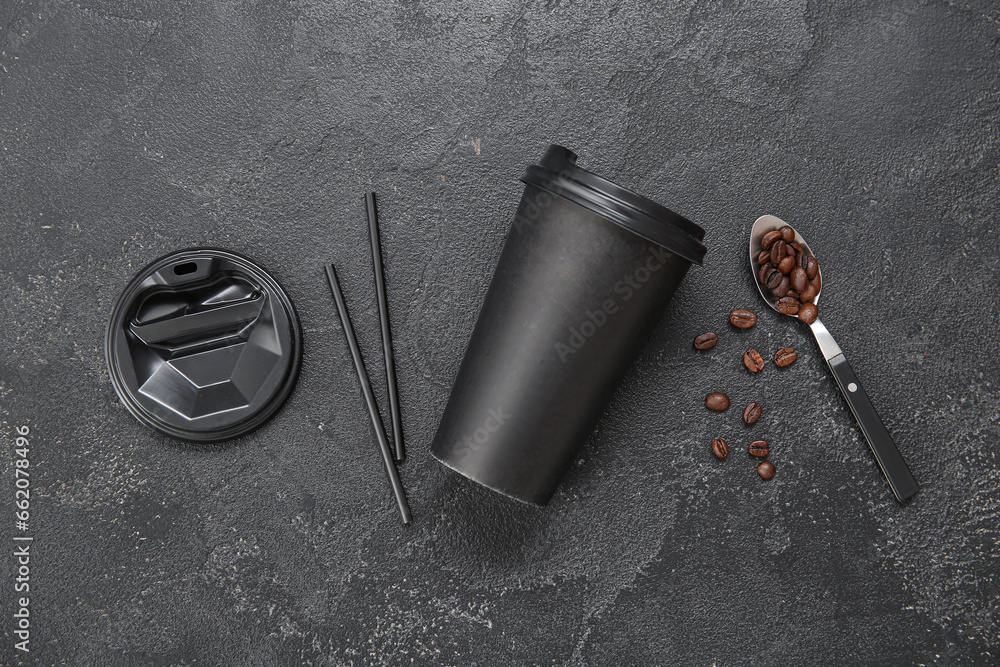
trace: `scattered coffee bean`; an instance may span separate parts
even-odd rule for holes
[[[744,353],[743,360],[744,365],[752,372],[756,373],[763,369],[765,365],[764,359],[757,350],[751,348]]]
[[[797,352],[792,347],[786,347],[778,350],[774,355],[773,360],[776,366],[781,367],[785,367],[797,360]]]
[[[707,395],[705,401],[705,406],[709,409],[715,411],[724,411],[730,407],[730,399],[726,394],[719,392],[714,392]]]
[[[798,318],[805,323],[810,324],[816,320],[818,315],[818,309],[816,305],[812,303],[806,303],[799,309]]]
[[[757,277],[760,285],[765,286],[776,299],[774,306],[783,314],[795,316],[807,323],[813,323],[818,318],[818,308],[813,302],[821,290],[821,281],[818,261],[797,241],[793,227],[787,226],[767,232],[762,238],[760,249],[755,257],[759,267]],[[729,314],[730,323],[737,328],[747,329],[757,324],[757,315],[750,310],[739,308]],[[724,411],[730,407],[730,398],[722,392],[712,392],[705,397],[706,408],[716,411]],[[743,354],[744,365],[754,374],[764,369],[766,363],[758,350],[750,349]],[[798,356],[794,348],[786,347],[778,350],[772,358],[777,367],[785,367],[795,362]],[[762,406],[752,401],[744,408],[742,418],[750,426],[762,417]],[[695,338],[694,345],[699,351],[716,346],[718,338],[714,332],[705,332]],[[749,455],[764,459],[770,454],[769,444],[763,440],[755,440],[748,445]],[[774,463],[763,459],[757,466],[758,475],[765,480],[771,480],[777,472]],[[729,448],[724,439],[717,438],[711,442],[713,454],[721,460],[728,456]]]
[[[761,240],[761,246],[763,250],[770,250],[770,249],[774,242],[782,238],[782,232],[776,230],[772,230],[764,235]]]
[[[790,296],[780,298],[774,307],[781,313],[787,315],[796,315],[799,311],[800,307],[800,303],[798,299]]]
[[[713,332],[706,332],[697,336],[694,340],[694,347],[699,350],[703,350],[711,348],[715,346],[718,340],[717,335]]]
[[[732,311],[729,316],[729,320],[732,325],[742,329],[747,329],[755,325],[757,321],[757,315],[749,310],[740,308]]]
[[[715,456],[720,459],[725,459],[729,452],[729,446],[724,439],[718,438],[713,440],[711,444],[712,451]]]
[[[765,480],[769,480],[773,478],[776,472],[775,466],[769,461],[765,460],[758,464],[757,471],[760,477]]]

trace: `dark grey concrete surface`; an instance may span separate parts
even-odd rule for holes
[[[0,1],[0,552],[2,665],[308,665],[376,664],[986,665],[1000,662],[1000,382],[998,189],[1000,185],[1000,9],[991,2],[537,2],[196,2],[109,0],[13,2]],[[707,228],[706,265],[693,270],[549,508],[530,509],[478,487],[431,460],[428,447],[521,191],[518,176],[554,140],[577,150],[583,165],[666,204]],[[155,435],[132,418],[115,397],[105,367],[102,335],[115,297],[138,268],[167,251],[211,244],[245,253],[270,269],[294,298],[305,330],[305,357],[298,387],[282,411],[258,432],[223,446],[189,446]],[[731,307],[760,307],[743,264],[748,227],[763,212],[797,224],[824,263],[823,316],[855,367],[924,489],[910,505],[897,506],[805,329],[766,312],[755,329],[736,333],[724,321]],[[409,458],[400,470],[417,518],[405,529],[398,521],[320,265],[337,260],[380,394],[384,397],[362,195],[378,191]],[[15,428],[30,427],[31,654],[13,649]],[[701,407],[711,389],[763,403],[766,417],[752,428]],[[798,363],[750,377],[739,357],[750,346],[800,348]],[[771,440],[776,479],[763,484],[741,450],[751,435]],[[721,333],[716,349],[695,354],[690,340],[706,328]],[[736,444],[729,461],[714,461],[708,443],[719,435]]]

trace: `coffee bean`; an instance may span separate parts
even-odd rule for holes
[[[806,270],[800,266],[793,269],[790,274],[790,281],[792,289],[796,290],[800,292],[805,290],[809,286]]]
[[[762,408],[757,402],[750,402],[744,410],[742,417],[744,422],[749,425],[753,424],[759,420],[762,414]]]
[[[770,246],[770,255],[771,263],[777,266],[786,254],[786,243],[782,240],[779,239]]]
[[[780,298],[786,296],[790,288],[790,279],[786,276],[782,276],[780,281],[776,287],[770,290],[773,295]]]
[[[789,275],[795,265],[795,258],[791,256],[787,256],[781,260],[778,265],[778,269],[781,273],[785,275]]]
[[[817,292],[814,286],[811,284],[799,295],[800,301],[804,302],[808,302],[812,301],[815,297]]]
[[[789,289],[789,291],[784,298],[792,298],[797,300],[798,302],[799,298],[799,293],[794,290]]]
[[[758,278],[761,283],[766,285],[772,273],[778,273],[770,263],[765,263],[760,269],[758,274]]]
[[[782,238],[782,233],[777,230],[772,230],[764,235],[761,240],[761,248],[764,250],[769,250],[774,242]]]
[[[806,303],[799,309],[798,318],[805,323],[810,324],[816,320],[818,316],[818,309],[816,305],[812,303]]]
[[[765,266],[771,270],[765,281],[765,284],[768,289],[772,291],[778,287],[782,280],[783,276],[780,271],[774,270],[772,265],[769,264]]]
[[[806,261],[806,265],[803,265],[807,272],[807,276],[810,280],[816,278],[819,272],[819,267],[818,262],[815,258],[810,256]]]
[[[704,350],[715,346],[718,340],[718,338],[716,334],[712,332],[706,332],[697,336],[694,340],[694,347],[699,350]]]
[[[795,237],[794,229],[790,226],[786,226],[780,229],[782,238],[785,242],[790,244],[794,241]]]
[[[768,456],[769,452],[769,444],[763,440],[756,440],[751,442],[748,449],[750,455],[761,458]]]
[[[769,461],[762,461],[757,467],[757,471],[760,477],[765,480],[769,480],[773,478],[776,472],[775,466]]]
[[[818,295],[821,289],[821,277],[818,273],[815,277],[810,279],[810,285],[814,285]]]
[[[746,329],[750,328],[756,324],[757,320],[756,314],[751,311],[746,309],[739,308],[732,311],[729,316],[729,320],[732,325],[742,329]]]
[[[756,373],[763,369],[765,365],[763,358],[757,350],[751,348],[744,353],[743,360],[744,365],[752,372]]]
[[[795,298],[787,296],[779,299],[775,306],[778,311],[779,312],[786,315],[795,315],[799,312],[800,302]]]
[[[729,452],[729,446],[724,439],[718,438],[713,440],[711,444],[712,451],[715,456],[720,459],[725,459]]]
[[[759,254],[757,258],[758,264],[765,264],[769,261],[770,255],[769,251],[762,250]]]
[[[790,244],[796,251],[798,253],[803,253],[803,249],[801,245],[796,242],[794,242]]]
[[[725,411],[730,405],[730,399],[726,394],[719,392],[715,392],[707,395],[705,401],[705,406],[709,409],[715,411]]]
[[[797,354],[794,348],[786,347],[778,350],[774,355],[773,360],[776,366],[781,367],[785,367],[797,360]]]

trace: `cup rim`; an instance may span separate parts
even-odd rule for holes
[[[538,187],[580,205],[647,240],[662,246],[693,263],[701,265],[707,249],[703,242],[705,230],[686,218],[655,202],[576,165],[577,155],[572,150],[557,144],[551,144],[538,164],[528,166],[520,181]]]

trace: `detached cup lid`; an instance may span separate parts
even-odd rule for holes
[[[293,389],[301,363],[302,348],[301,329],[291,301],[279,284],[264,270],[246,258],[225,250],[202,248],[177,252],[153,261],[132,279],[114,306],[106,337],[106,354],[110,376],[120,400],[139,421],[164,434],[188,441],[213,442],[244,435],[263,423],[277,411]]]

